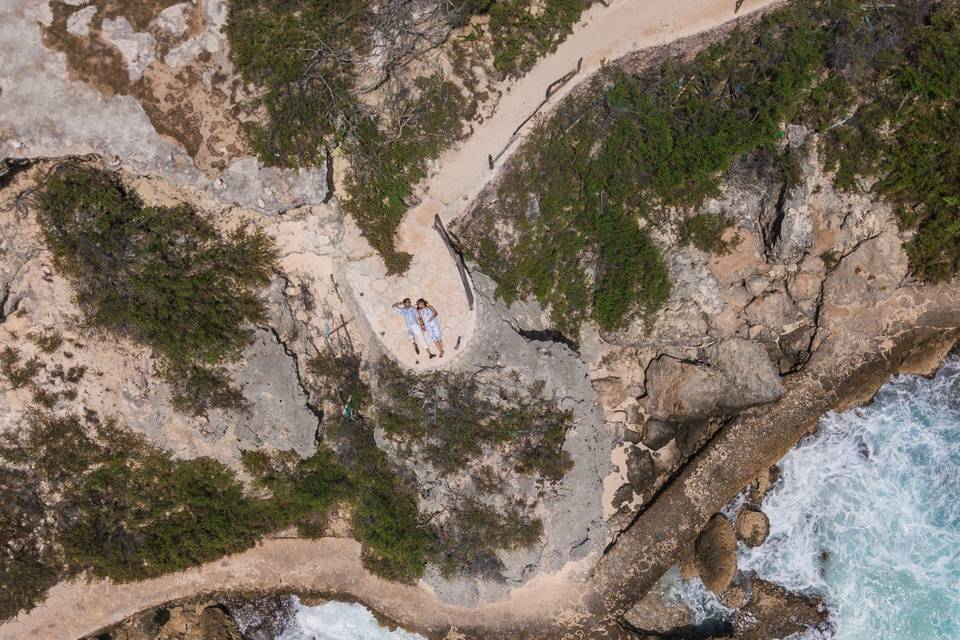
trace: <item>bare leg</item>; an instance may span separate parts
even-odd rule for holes
[[[420,353],[420,351],[418,346],[416,340],[413,340],[412,343],[415,352],[418,356]]]
[[[443,344],[442,339],[438,339],[434,342],[439,352],[439,356],[442,358],[444,354],[444,348]]]

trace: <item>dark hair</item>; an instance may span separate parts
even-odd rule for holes
[[[429,304],[428,303],[424,298],[420,298],[417,300],[417,304],[423,303],[425,306]]]
[[[408,297],[405,297],[401,302],[404,304],[410,303],[411,301],[412,300]]]

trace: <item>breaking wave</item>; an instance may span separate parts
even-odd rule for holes
[[[381,626],[370,610],[360,604],[332,601],[316,606],[305,606],[294,596],[295,615],[292,622],[276,640],[426,640],[423,636],[400,629],[392,630]]]
[[[955,640],[960,638],[960,357],[951,356],[933,379],[901,375],[882,388],[871,406],[823,416],[817,432],[800,443],[781,461],[782,480],[763,503],[772,527],[768,541],[756,549],[741,548],[740,567],[793,590],[823,597],[830,609],[834,640]]]

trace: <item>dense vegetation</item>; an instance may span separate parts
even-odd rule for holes
[[[510,75],[520,75],[530,69],[540,57],[554,50],[579,20],[583,11],[592,4],[595,0],[546,0],[534,4],[527,0],[487,0],[484,9],[489,15],[489,28],[494,68]]]
[[[714,254],[724,254],[729,252],[732,244],[736,244],[737,238],[729,241],[724,240],[723,235],[732,225],[731,221],[723,214],[701,213],[684,220],[680,229],[680,238],[682,242],[692,245],[703,251]]]
[[[847,189],[861,189],[860,177],[877,178],[873,191],[885,197],[896,206],[903,228],[916,231],[907,248],[913,272],[923,279],[936,282],[954,277],[960,264],[960,127],[960,78],[956,72],[960,63],[960,5],[954,0],[852,8],[847,21],[837,26],[832,55],[855,49],[860,56],[831,65],[824,79],[816,89],[805,117],[814,126],[827,127],[822,146],[830,167],[837,170],[837,185]]]
[[[276,259],[270,238],[260,232],[239,228],[224,236],[188,205],[165,207],[146,206],[110,172],[83,165],[61,165],[48,176],[37,197],[38,218],[57,267],[72,280],[77,300],[91,325],[124,335],[153,348],[162,358],[162,370],[173,386],[179,407],[199,414],[211,407],[242,407],[242,397],[218,366],[222,360],[236,356],[247,342],[250,323],[261,320],[264,314],[256,291],[268,282]]]
[[[848,0],[796,3],[706,49],[689,62],[674,59],[634,74],[611,69],[539,124],[513,160],[493,199],[474,212],[474,220],[462,231],[475,261],[498,281],[498,294],[508,300],[532,295],[549,307],[556,328],[574,333],[589,316],[605,329],[621,328],[637,312],[650,314],[664,303],[670,290],[666,268],[643,226],[673,224],[666,212],[693,207],[715,190],[733,161],[750,150],[776,147],[784,122],[801,121],[824,133],[824,151],[841,187],[856,188],[859,174],[879,177],[875,189],[898,205],[904,225],[919,230],[908,249],[914,271],[924,278],[943,278],[954,272],[960,251],[957,217],[958,202],[956,116],[958,44],[956,1],[864,5]],[[683,230],[687,241],[706,243],[709,219],[699,219]],[[789,177],[794,158],[784,158],[784,175]]]
[[[445,2],[443,15],[421,25],[412,13],[412,5],[391,2],[380,6],[358,0],[312,0],[308,2],[266,2],[262,0],[240,0],[230,3],[227,31],[235,66],[245,80],[261,88],[256,104],[264,113],[263,123],[248,125],[247,133],[254,150],[266,165],[296,167],[322,164],[329,149],[340,146],[348,161],[345,206],[371,244],[379,251],[391,272],[404,272],[411,256],[395,251],[393,237],[416,183],[424,176],[427,161],[462,136],[462,121],[469,116],[461,89],[438,73],[393,88],[394,75],[424,44],[445,36],[462,15],[458,4]],[[378,81],[363,77],[359,70],[375,40],[386,41],[378,71],[384,74]],[[418,33],[408,46],[409,33],[393,34],[394,21]],[[378,97],[376,108],[363,100],[377,90],[387,95]]]
[[[546,0],[537,10],[529,0],[474,0],[370,3],[359,0],[311,0],[306,2],[251,0],[231,1],[226,29],[236,70],[259,90],[253,105],[261,114],[261,122],[248,124],[246,131],[253,150],[268,165],[291,167],[320,165],[329,149],[340,147],[347,161],[345,206],[371,244],[383,257],[390,272],[405,271],[411,256],[395,250],[394,233],[412,197],[413,187],[425,176],[427,163],[462,136],[464,123],[473,117],[477,104],[468,100],[457,82],[438,73],[427,76],[404,70],[412,61],[443,44],[454,30],[465,25],[473,15],[489,14],[488,33],[476,32],[473,37],[481,37],[493,60],[461,61],[459,68],[469,75],[472,64],[490,64],[501,73],[519,75],[564,38],[591,0]],[[468,86],[471,80],[463,76],[458,83]]]

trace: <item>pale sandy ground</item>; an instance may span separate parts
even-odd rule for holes
[[[581,73],[556,92],[539,113],[546,113],[581,81],[599,69],[604,62],[615,60],[631,52],[660,45],[710,30],[734,18],[735,0],[688,0],[666,3],[656,0],[615,0],[607,7],[597,3],[555,53],[546,57],[521,79],[502,85],[503,96],[493,116],[485,120],[464,143],[442,155],[435,173],[418,190],[423,202],[407,214],[398,232],[399,248],[414,255],[410,270],[402,276],[388,276],[380,259],[371,254],[348,265],[347,279],[362,312],[385,347],[402,363],[414,369],[436,368],[456,358],[473,336],[478,309],[470,310],[455,263],[432,225],[436,213],[448,224],[460,215],[504,163],[530,126],[526,126],[516,137],[513,131],[538,107],[549,84],[575,68],[582,57]],[[426,297],[439,311],[447,354],[444,359],[415,355],[399,315],[389,307],[403,297]],[[772,0],[745,0],[738,17],[776,3]],[[489,168],[487,157],[499,155],[509,145],[493,171]],[[460,349],[454,349],[459,337]]]
[[[0,627],[1,640],[51,639],[67,640],[84,636],[146,608],[193,594],[211,592],[276,589],[294,592],[322,592],[330,596],[362,600],[366,605],[412,629],[424,631],[479,625],[495,630],[499,626],[514,626],[525,621],[534,623],[544,615],[554,615],[577,608],[574,603],[578,594],[575,581],[565,579],[565,574],[536,578],[513,592],[509,601],[471,609],[443,604],[427,589],[386,581],[371,574],[362,567],[359,543],[345,538],[325,538],[320,540],[272,539],[254,549],[175,574],[130,584],[116,585],[106,582],[64,582],[53,588],[47,601],[32,612]]]
[[[359,247],[345,274],[361,310],[385,345],[401,362],[416,369],[448,363],[456,357],[454,346],[460,335],[462,351],[472,335],[477,314],[467,308],[466,297],[452,258],[431,225],[436,213],[447,222],[457,217],[493,176],[486,159],[488,154],[496,155],[509,144],[516,146],[513,132],[543,98],[546,86],[584,60],[578,82],[599,68],[604,60],[613,60],[635,50],[656,46],[717,27],[734,17],[734,0],[687,0],[668,4],[655,0],[620,0],[609,7],[595,6],[565,42],[519,81],[507,85],[496,114],[477,128],[469,140],[440,158],[438,171],[421,187],[422,203],[407,215],[399,232],[399,247],[415,254],[410,270],[403,277],[388,277],[379,258]],[[553,619],[562,611],[578,610],[573,604],[582,592],[584,567],[569,566],[554,576],[542,576],[513,591],[510,600],[469,610],[440,603],[429,589],[387,582],[369,574],[361,566],[357,542],[333,538],[316,541],[275,539],[247,552],[193,569],[138,583],[115,585],[107,581],[60,583],[45,603],[0,627],[0,640],[77,638],[152,605],[202,592],[238,589],[327,591],[359,599],[390,617],[414,628],[438,628],[451,623],[490,628],[493,637],[501,624]],[[389,306],[403,297],[425,296],[440,310],[448,352],[445,360],[416,359],[399,317]],[[777,0],[745,0],[739,16],[773,4]],[[571,90],[576,82],[571,82],[551,99],[544,112]]]

